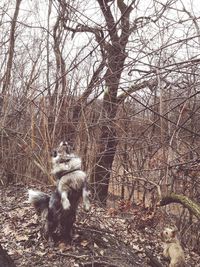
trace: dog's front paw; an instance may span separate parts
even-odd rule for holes
[[[68,199],[64,199],[63,201],[62,199],[62,205],[64,210],[66,210],[70,209],[70,203]]]
[[[84,210],[87,212],[89,212],[91,208],[91,206],[90,202],[85,202],[83,206]]]
[[[86,212],[87,212],[89,211],[91,207],[90,200],[91,195],[90,191],[89,191],[85,188],[84,187],[82,192],[83,202],[83,207]]]

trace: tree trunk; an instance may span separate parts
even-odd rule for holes
[[[20,5],[22,0],[17,0],[14,14],[11,25],[10,36],[9,50],[8,55],[8,59],[6,69],[6,71],[4,75],[3,80],[2,94],[5,95],[7,92],[9,88],[11,76],[11,71],[13,63],[14,50],[15,42],[15,32],[17,19],[19,12]]]
[[[11,258],[7,253],[2,247],[0,244],[0,267],[16,267],[16,266]]]
[[[107,70],[104,77],[105,79],[105,90],[103,100],[103,116],[102,120],[103,122],[100,128],[101,130],[99,145],[99,149],[97,152],[96,163],[92,177],[92,181],[94,184],[94,188],[95,198],[103,204],[106,204],[106,199],[108,194],[108,190],[112,166],[115,155],[117,144],[117,137],[116,132],[115,117],[117,112],[118,104],[117,94],[118,92],[118,88],[125,60],[127,56],[125,50],[129,35],[130,35],[129,28],[129,17],[132,10],[132,6],[128,6],[122,1],[117,1],[118,7],[121,13],[121,35],[117,31],[116,23],[112,13],[110,7],[106,1],[101,0],[97,0],[100,6],[102,12],[105,18],[109,35],[110,36],[111,44],[107,44],[106,48],[107,62]]]
[[[105,22],[103,27],[92,27],[79,23],[73,28],[66,23],[64,16],[62,16],[63,26],[66,30],[70,31],[74,34],[78,32],[86,32],[94,35],[100,49],[102,60],[92,77],[88,87],[78,100],[74,106],[72,123],[72,127],[69,128],[67,132],[68,139],[73,143],[75,142],[77,130],[76,126],[82,114],[82,109],[87,103],[87,99],[91,94],[94,86],[99,81],[99,77],[102,71],[106,69],[104,77],[100,80],[104,80],[104,92],[100,123],[99,127],[100,131],[97,151],[95,152],[94,167],[91,177],[91,181],[93,185],[93,192],[95,198],[104,204],[106,204],[106,199],[108,194],[108,190],[112,168],[117,146],[117,124],[115,120],[119,104],[124,101],[129,94],[151,85],[157,83],[157,79],[149,82],[144,81],[138,85],[133,85],[118,97],[118,92],[122,71],[123,73],[125,60],[128,55],[126,48],[130,34],[138,29],[136,27],[130,27],[130,16],[133,9],[132,5],[134,4],[135,0],[131,1],[129,4],[125,4],[124,0],[117,0],[110,4],[110,1],[101,0],[97,0],[104,18]],[[65,1],[59,1],[63,10],[63,14],[67,12],[68,5],[66,5]],[[116,19],[115,8],[118,8],[120,17]]]

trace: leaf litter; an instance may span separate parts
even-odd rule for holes
[[[149,260],[145,253],[146,248],[165,266],[167,265],[162,255],[162,248],[159,236],[159,225],[160,215],[152,214],[145,211],[139,207],[127,208],[125,214],[122,206],[118,209],[104,209],[94,205],[89,213],[85,213],[80,206],[78,211],[76,223],[74,227],[74,232],[73,239],[70,245],[66,245],[62,243],[55,245],[49,244],[42,236],[40,228],[40,222],[33,209],[27,201],[27,187],[20,184],[1,188],[0,195],[0,199],[1,203],[0,208],[1,215],[0,220],[0,238],[2,247],[6,249],[13,259],[18,267],[50,267],[54,266],[79,267],[83,266],[88,267],[93,266],[130,267],[139,266],[144,267],[149,266]],[[191,267],[200,267],[200,256],[191,251],[186,250],[186,258]],[[49,192],[49,188],[42,188],[43,191]],[[32,187],[38,188],[38,185]]]

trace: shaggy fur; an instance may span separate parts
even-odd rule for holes
[[[89,192],[86,187],[86,173],[81,170],[81,160],[79,157],[72,153],[68,154],[69,150],[68,146],[67,146],[66,142],[61,142],[57,150],[57,154],[55,151],[53,158],[52,156],[52,174],[54,174],[57,179],[57,186],[59,194],[60,192],[62,205],[64,210],[69,210],[71,205],[69,200],[68,198],[69,192],[70,192],[77,191],[75,192],[81,191],[81,193],[83,200],[83,204],[85,211],[89,211],[90,207],[89,194]]]
[[[37,190],[33,190],[32,189],[28,190],[28,202],[32,204],[34,207],[38,216],[39,216],[42,226],[42,234],[45,238],[46,239],[51,241],[55,241],[59,238],[57,234],[58,230],[59,227],[60,229],[60,217],[62,212],[62,208],[60,195],[57,190],[55,191],[50,195],[47,194]]]
[[[66,142],[62,142],[52,156],[52,174],[54,174],[57,180],[57,189],[50,195],[44,193],[40,191],[30,189],[28,192],[29,197],[28,201],[33,205],[37,213],[40,217],[42,222],[42,228],[45,238],[55,241],[60,240],[68,243],[71,239],[72,235],[72,231],[73,225],[76,219],[76,212],[82,195],[84,208],[87,212],[90,208],[89,192],[86,187],[86,174],[81,169],[81,159],[71,152],[70,148]]]
[[[165,228],[163,232],[161,234],[162,241],[164,242],[164,248],[163,255],[168,258],[170,259],[170,263],[169,267],[186,267],[185,260],[184,252],[177,237],[177,229],[175,228]]]

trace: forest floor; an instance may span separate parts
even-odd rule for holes
[[[49,243],[42,238],[40,228],[40,223],[33,209],[27,201],[27,191],[28,187],[20,184],[6,187],[1,187],[0,196],[0,210],[1,214],[0,221],[0,242],[3,248],[7,250],[9,254],[14,260],[18,267],[79,267],[101,267],[106,266],[119,267],[150,266],[149,259],[144,251],[147,251],[162,263],[161,267],[169,265],[162,255],[162,244],[159,235],[162,226],[166,223],[164,215],[161,211],[152,212],[139,206],[131,207],[126,203],[121,203],[116,209],[112,208],[104,209],[93,205],[91,211],[88,213],[83,212],[80,205],[75,226],[73,239],[71,244],[67,246],[60,244],[56,246]],[[187,262],[189,267],[200,267],[200,256],[184,247]],[[30,187],[40,189],[46,192],[50,192],[50,188],[43,188],[36,186]]]

